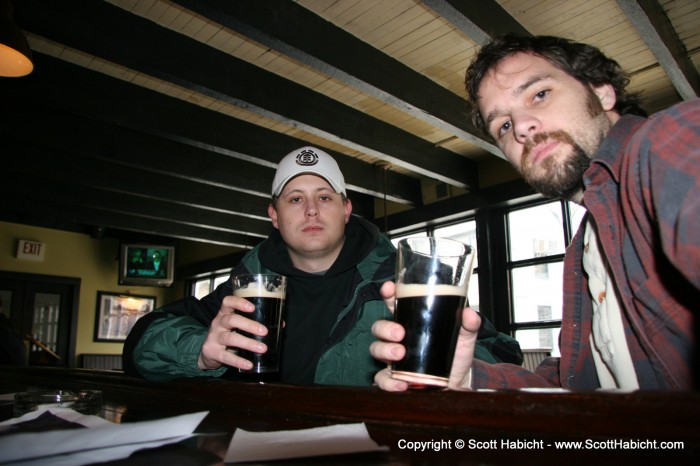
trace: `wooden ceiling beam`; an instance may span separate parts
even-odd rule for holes
[[[263,2],[256,0],[235,1],[205,0],[175,0],[175,2],[251,39],[296,60],[332,78],[362,91],[422,121],[446,131],[495,155],[502,155],[496,146],[474,135],[479,133],[465,115],[469,104],[464,99],[412,69],[299,5],[288,0],[267,0]]]
[[[475,163],[427,141],[281,77],[139,17],[107,3],[82,0],[63,2],[26,0],[16,7],[15,19],[23,29],[87,53],[243,108],[380,159],[388,163],[461,188],[478,189],[478,171]]]
[[[172,224],[172,228],[177,228],[181,225],[238,234],[244,237],[263,239],[269,235],[273,227],[268,219],[244,217],[218,211],[209,210],[159,199],[138,197],[128,193],[101,189],[95,186],[87,186],[49,178],[45,174],[41,176],[34,171],[29,173],[12,170],[3,182],[4,188],[10,191],[16,196],[20,196],[40,202],[46,199],[78,209],[82,208],[95,209],[120,216],[163,221]],[[74,214],[66,212],[65,216],[69,218]],[[161,231],[157,234],[163,234],[168,232]]]
[[[530,35],[530,33],[498,3],[493,0],[481,0],[477,2],[450,0],[422,0],[422,3],[429,7],[460,30],[468,37],[479,45],[483,46],[493,37],[509,32]]]
[[[76,143],[76,148],[86,145],[93,152],[109,152],[114,149],[101,142],[101,138],[123,142],[124,149],[118,157],[134,159],[134,165],[160,165],[162,170],[191,165],[196,169],[184,169],[185,175],[210,173],[212,183],[221,183],[268,196],[277,163],[286,153],[307,144],[301,140],[248,123],[63,61],[40,53],[35,53],[36,70],[28,80],[6,80],[0,84],[0,96],[7,111],[0,118],[10,118],[9,107],[17,108],[7,126],[20,126],[23,108],[45,108],[35,116],[30,113],[25,126],[36,137],[68,136],[81,137]],[[388,201],[406,204],[422,204],[419,179],[388,171],[385,186],[384,171],[359,160],[329,151],[337,159],[350,190],[382,198],[386,188]],[[60,132],[58,126],[66,127],[67,120],[81,118],[83,123],[74,122],[76,129],[85,123],[92,130],[83,130],[81,135],[74,135],[69,128]],[[45,121],[46,125],[36,126],[35,118]],[[57,124],[53,124],[49,115],[53,115]],[[62,88],[60,93],[54,92],[57,87]],[[99,122],[106,128],[101,131]]]
[[[99,230],[101,236],[111,236],[110,231],[114,231],[116,237],[121,238],[127,236],[141,235],[180,239],[243,248],[250,248],[259,242],[259,238],[228,231],[216,230],[189,225],[180,224],[165,220],[133,215],[129,213],[119,213],[103,209],[62,203],[50,198],[44,198],[39,201],[25,195],[17,195],[0,184],[0,192],[3,197],[3,202],[0,206],[0,219],[12,222],[72,231],[81,231],[87,234],[93,234]],[[86,226],[92,227],[87,231]]]
[[[700,75],[691,60],[685,47],[679,37],[665,12],[657,0],[617,0],[617,3],[654,55],[672,82],[678,92],[684,100],[696,98],[700,93]]]

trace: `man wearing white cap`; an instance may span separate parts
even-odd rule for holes
[[[284,383],[371,386],[375,375],[384,365],[370,356],[369,346],[375,339],[371,332],[372,323],[391,316],[379,292],[382,283],[394,279],[395,247],[372,223],[351,215],[353,203],[347,198],[344,178],[335,160],[324,151],[311,147],[304,147],[290,153],[280,162],[272,184],[272,200],[267,212],[275,229],[268,238],[246,254],[232,274],[275,272],[288,278],[279,380]],[[260,335],[265,331],[256,323],[233,310],[250,311],[251,303],[233,295],[230,279],[201,300],[190,297],[168,305],[139,319],[127,338],[124,348],[124,368],[127,373],[155,380],[202,376],[223,376],[240,377],[238,369],[251,368],[251,362],[235,354],[233,347],[263,353],[265,348],[234,330],[240,330]],[[520,353],[515,341],[485,326],[476,356],[491,362],[500,362],[492,354]]]
[[[273,272],[287,276],[288,282],[279,380],[288,383],[369,386],[381,365],[370,356],[368,348],[374,338],[371,333],[372,322],[391,316],[379,294],[379,287],[394,276],[395,249],[388,239],[371,223],[351,215],[353,203],[347,198],[344,178],[335,160],[324,151],[311,147],[303,147],[288,154],[279,164],[272,186],[272,201],[267,211],[275,229],[270,237],[248,252],[231,274]],[[230,279],[201,300],[190,297],[171,304],[140,319],[130,333],[124,348],[124,365],[126,372],[154,380],[199,376],[238,376],[238,369],[250,368],[251,362],[239,356],[230,348],[243,348],[257,352],[265,351],[254,340],[237,333],[236,328],[261,335],[258,325],[233,310],[245,310],[246,301],[233,296]]]

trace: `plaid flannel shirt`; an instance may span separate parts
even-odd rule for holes
[[[700,307],[700,100],[696,99],[676,105],[647,119],[631,115],[623,116],[614,126],[601,145],[584,177],[584,203],[596,227],[614,281],[619,292],[622,317],[629,348],[641,390],[685,390],[693,388],[693,361],[699,357],[695,353],[693,320]],[[559,358],[546,358],[534,374],[518,366],[502,364],[488,365],[476,360],[472,367],[472,388],[515,388],[529,386],[551,386],[582,390],[599,388],[590,345],[592,309],[586,276],[582,265],[584,221],[566,253],[564,264],[564,304]]]

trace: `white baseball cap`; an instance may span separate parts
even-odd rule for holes
[[[272,185],[272,195],[276,197],[280,195],[285,185],[293,178],[301,174],[313,174],[324,178],[331,186],[335,192],[346,195],[346,188],[345,181],[336,161],[327,153],[315,147],[307,146],[296,150],[286,155],[279,164]]]

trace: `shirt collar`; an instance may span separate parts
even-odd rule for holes
[[[623,115],[613,126],[606,136],[592,159],[591,167],[584,174],[584,184],[587,188],[594,180],[596,171],[595,166],[600,165],[604,166],[609,172],[612,177],[619,183],[619,177],[620,169],[625,152],[625,148],[628,146],[630,138],[635,134],[637,130],[647,119],[636,115]]]

